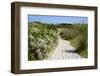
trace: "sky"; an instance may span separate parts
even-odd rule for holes
[[[88,22],[88,18],[87,17],[83,17],[71,16],[51,16],[47,15],[49,16],[45,15],[28,15],[28,22],[32,22],[37,21],[44,23],[56,24],[63,23],[71,23],[72,24],[83,23],[87,24]]]

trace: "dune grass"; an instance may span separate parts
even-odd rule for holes
[[[74,24],[70,26],[68,27],[70,28],[67,28],[61,31],[60,35],[61,37],[62,38],[66,40],[70,40],[71,41],[71,45],[75,47],[77,49],[76,52],[78,53],[83,57],[87,58],[88,56],[88,50],[87,52],[88,44],[87,46],[88,42],[87,44],[88,40],[87,28],[88,30],[87,26],[88,28],[87,24]]]

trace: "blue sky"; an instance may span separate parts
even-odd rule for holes
[[[50,23],[54,24],[65,23],[70,23],[74,24],[77,23],[75,24],[80,23],[88,23],[88,18],[87,17],[83,17],[71,16],[54,16],[40,15],[29,15],[28,18],[28,22],[32,22],[37,21],[44,23]]]

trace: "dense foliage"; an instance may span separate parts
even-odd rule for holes
[[[58,37],[57,33],[57,29],[55,28],[56,27],[48,24],[45,24],[37,22],[35,23],[30,23],[28,29],[28,60],[42,60],[48,57],[48,55],[55,46],[56,46]]]

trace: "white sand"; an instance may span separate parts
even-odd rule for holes
[[[54,52],[51,53],[49,58],[47,59],[50,60],[56,60],[69,59],[78,59],[82,58],[78,53],[74,52],[75,50],[75,48],[74,47],[70,45],[70,41],[64,40],[60,38],[59,38],[57,47],[55,48]]]

